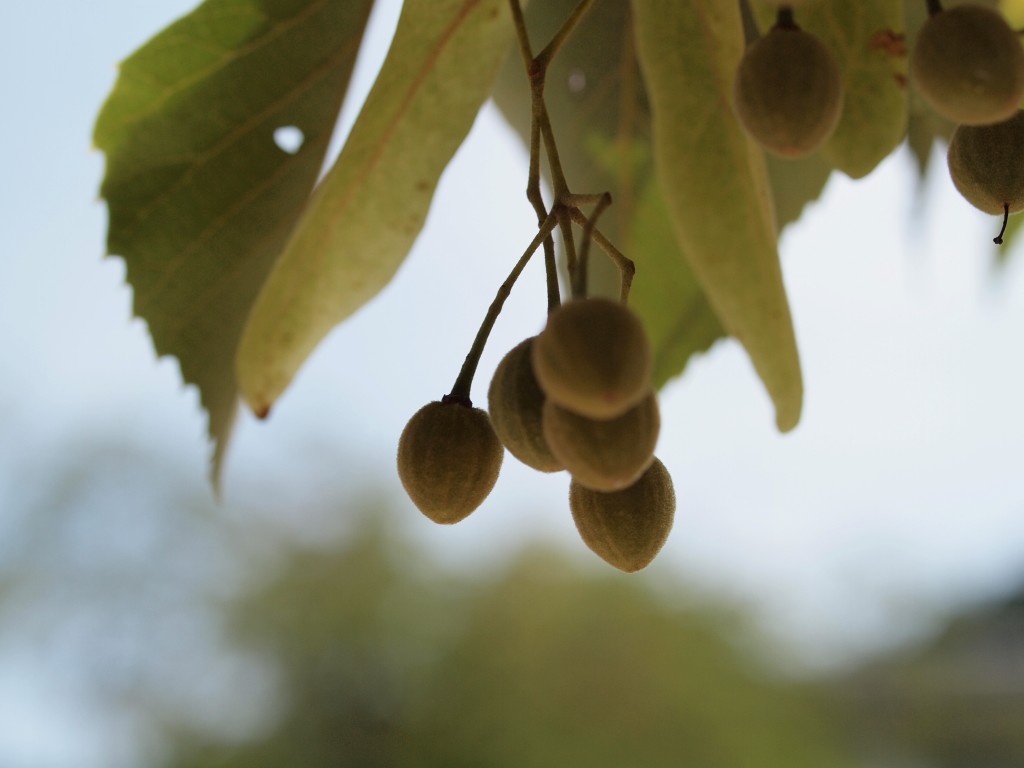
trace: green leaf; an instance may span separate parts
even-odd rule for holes
[[[108,252],[123,256],[134,295],[134,312],[147,322],[158,354],[177,357],[185,382],[196,385],[209,418],[209,433],[215,443],[212,472],[216,482],[236,411],[238,396],[233,361],[242,329],[255,297],[303,207],[319,173],[371,7],[371,0],[210,0],[151,39],[122,64],[118,81],[97,119],[93,142],[106,153],[107,168],[101,191],[109,210]],[[293,155],[275,145],[276,128],[299,128],[305,140]]]
[[[918,97],[912,95],[909,115],[906,141],[909,150],[914,159],[919,181],[923,181],[929,172],[933,147],[937,138],[942,137],[947,141],[955,126],[946,123],[938,116],[927,108]]]
[[[463,140],[490,91],[498,67],[512,39],[513,29],[507,0],[405,0],[392,47],[338,161],[322,181],[255,304],[237,355],[237,369],[243,397],[256,414],[265,415],[319,341],[335,326],[376,295],[392,278],[421,230],[440,175]]]
[[[802,403],[802,382],[796,344],[776,247],[774,220],[764,153],[743,133],[731,110],[732,79],[745,45],[738,3],[733,0],[634,0],[637,48],[653,110],[653,136],[658,176],[678,240],[725,328],[743,344],[775,404],[777,425],[784,431],[798,424]]]
[[[806,205],[819,197],[832,172],[832,168],[818,152],[798,159],[785,159],[766,153],[767,166],[774,204],[776,227],[780,230],[799,219]]]
[[[653,174],[648,174],[646,188],[642,190],[636,204],[627,243],[638,265],[637,274],[648,278],[634,281],[629,303],[643,315],[651,341],[654,357],[654,382],[659,387],[683,370],[692,354],[706,350],[726,333],[695,278],[687,262],[681,255],[663,195]]]
[[[1001,13],[1003,13],[1011,27],[1019,29],[1024,23],[1024,0],[999,0],[996,4]]]
[[[657,387],[682,372],[688,360],[725,334],[677,244],[659,187],[655,184],[650,132],[650,111],[636,58],[630,6],[620,0],[597,0],[549,67],[546,89],[548,110],[558,142],[561,165],[574,192],[611,192],[615,201],[599,222],[599,227],[636,265],[637,269],[629,304],[643,319],[654,350]],[[500,109],[525,142],[529,143],[530,97],[524,65],[517,49],[508,56],[493,93]],[[579,0],[547,0],[533,3],[526,9],[526,22],[535,49],[540,50],[568,16]],[[590,262],[591,292],[618,296],[618,272],[595,251]]]
[[[954,124],[934,111],[919,94],[911,81],[909,90],[908,107],[907,145],[915,160],[920,180],[924,179],[929,170],[933,146],[937,138],[942,138],[947,142],[955,128]],[[928,17],[925,2],[908,2],[904,11],[907,50],[912,51],[918,30]]]
[[[808,3],[795,8],[796,23],[819,38],[835,55],[844,74],[845,93],[842,117],[836,130],[821,151],[830,164],[855,179],[865,177],[902,142],[907,130],[906,57],[899,37],[904,27],[903,3],[898,0],[858,0],[854,2],[826,2]],[[763,30],[774,23],[777,5],[761,0],[754,9]]]

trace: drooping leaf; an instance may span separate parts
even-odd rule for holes
[[[1006,17],[1008,22],[1013,28],[1018,29],[1024,24],[1024,0],[999,0],[996,4],[1001,13]]]
[[[440,175],[470,129],[480,107],[490,92],[498,67],[514,37],[507,0],[405,0],[392,46],[369,96],[337,162],[322,181],[257,300],[238,351],[237,368],[243,397],[256,414],[265,415],[319,341],[335,326],[376,295],[392,278],[421,230]]]
[[[635,281],[630,303],[642,312],[653,344],[655,385],[660,386],[683,370],[692,354],[705,350],[726,333],[676,243],[676,238],[662,192],[653,174],[648,174],[646,188],[641,190],[637,200],[627,240],[643,274],[650,278]]]
[[[915,159],[920,179],[924,179],[930,168],[932,151],[936,139],[942,138],[946,143],[956,127],[953,123],[940,115],[931,108],[916,89],[912,80],[909,79],[907,144]],[[917,33],[928,16],[925,2],[906,2],[905,13],[906,44],[908,52],[912,51]],[[948,1],[947,6],[955,4]],[[944,165],[941,171],[945,172]]]
[[[854,2],[824,2],[808,3],[795,8],[796,21],[801,27],[818,36],[835,55],[844,74],[845,93],[842,117],[834,133],[821,150],[830,164],[855,179],[865,177],[902,142],[907,130],[906,63],[905,43],[901,37],[904,27],[903,3],[899,0],[858,0]],[[757,0],[754,9],[763,30],[774,23],[777,5],[764,0]]]
[[[653,136],[658,177],[678,240],[725,328],[743,344],[775,404],[777,425],[784,431],[793,428],[799,420],[802,403],[802,383],[799,360],[776,247],[775,226],[764,154],[743,132],[731,111],[732,78],[745,46],[738,4],[731,0],[634,0],[637,47],[653,114]]]
[[[614,202],[597,225],[637,266],[629,303],[645,322],[655,355],[655,383],[659,386],[680,373],[693,354],[706,350],[724,332],[677,244],[654,172],[650,133],[650,112],[636,56],[629,4],[618,0],[595,0],[592,8],[551,63],[545,93],[562,165],[570,187],[577,192],[611,192]],[[517,49],[508,56],[493,93],[500,109],[525,142],[529,142],[530,96],[524,65]],[[544,46],[577,4],[578,0],[546,0],[533,2],[526,10],[526,20],[535,51]],[[618,272],[595,252],[591,264],[591,291],[618,295]]]
[[[775,213],[776,227],[780,230],[799,219],[807,204],[817,199],[820,195],[832,173],[832,169],[819,152],[796,159],[784,159],[765,153]]]
[[[122,63],[119,79],[96,121],[94,143],[106,153],[107,168],[101,191],[109,210],[108,251],[125,259],[136,314],[147,322],[158,354],[177,357],[185,382],[196,385],[209,418],[209,434],[215,442],[213,473],[215,482],[235,415],[238,396],[233,360],[242,328],[256,295],[314,185],[347,86],[372,0],[210,0],[167,28]],[[275,130],[288,129],[301,146],[275,144]]]
[[[910,93],[907,138],[908,147],[914,157],[920,179],[923,180],[931,168],[931,156],[934,147],[937,141],[944,147],[948,144],[956,125],[930,108],[917,93]],[[948,175],[947,165],[943,162],[934,170]]]

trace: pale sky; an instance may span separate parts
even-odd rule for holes
[[[999,223],[959,199],[938,155],[919,218],[911,159],[901,150],[863,182],[834,177],[822,199],[782,239],[785,275],[803,361],[807,394],[802,424],[791,435],[778,435],[765,393],[735,342],[721,343],[662,392],[662,434],[658,454],[674,476],[679,504],[674,531],[651,573],[682,574],[712,593],[750,601],[768,628],[823,663],[921,630],[917,616],[1003,590],[1024,578],[1024,354],[1024,266],[1018,251],[1003,272],[994,271],[991,238]],[[48,453],[67,436],[101,430],[144,439],[185,460],[205,478],[204,423],[193,392],[182,390],[173,361],[155,361],[143,324],[131,318],[121,262],[102,259],[107,214],[96,196],[104,162],[89,146],[92,121],[115,77],[115,64],[162,26],[195,5],[184,0],[64,2],[0,4],[0,97],[7,108],[0,130],[7,153],[0,189],[7,271],[0,293],[0,458]],[[507,456],[495,493],[470,519],[450,529],[429,525],[404,498],[393,468],[395,445],[406,420],[420,405],[447,392],[493,293],[531,237],[532,213],[522,197],[527,157],[494,109],[488,106],[443,179],[425,231],[393,284],[323,343],[265,425],[244,417],[226,466],[225,500],[292,499],[332,480],[331,447],[359,445],[362,465],[344,471],[377,473],[428,547],[475,567],[521,541],[541,536],[603,568],[578,540],[567,507],[568,478],[535,474]],[[508,348],[540,328],[544,308],[538,263],[527,271],[495,327],[473,394],[483,405],[490,372]],[[0,765],[72,766],[47,729],[36,737],[4,726],[0,716]],[[14,675],[0,645],[1,712],[61,709],[44,684]],[[398,0],[385,0],[371,20],[370,47],[358,65],[351,96],[366,94],[395,22]],[[343,113],[343,132],[354,117],[352,98]]]

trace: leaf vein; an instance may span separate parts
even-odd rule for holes
[[[208,78],[234,61],[255,53],[296,26],[302,24],[307,18],[320,12],[326,4],[328,0],[319,0],[289,19],[271,24],[266,33],[253,39],[243,46],[227,50],[221,58],[172,84],[163,84],[141,69],[133,70],[129,76],[133,78],[141,79],[140,75],[146,74],[152,83],[162,85],[162,92],[138,112],[123,116],[120,122],[124,125],[138,121],[160,110],[170,99],[199,82]]]

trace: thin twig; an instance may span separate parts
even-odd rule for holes
[[[635,263],[619,251],[598,228],[593,228],[592,233],[592,238],[613,261],[620,270],[620,298],[623,303],[627,302],[635,271]],[[571,211],[573,221],[583,227],[586,223],[586,218],[579,209]]]
[[[588,259],[592,234],[597,220],[601,214],[612,202],[611,195],[607,192],[600,196],[591,215],[586,217],[582,229],[581,246],[576,269],[572,276],[572,294],[574,298],[581,298],[587,296],[588,276]]]
[[[544,49],[536,56],[535,61],[538,65],[546,69],[551,60],[565,42],[569,38],[592,4],[593,0],[581,0],[563,25]]]
[[[490,332],[514,284],[534,253],[549,236],[558,222],[557,217],[552,213],[546,219],[536,235],[506,279],[499,288],[477,333],[472,346],[464,361],[461,369],[448,397],[464,402],[468,402],[473,378]]]

